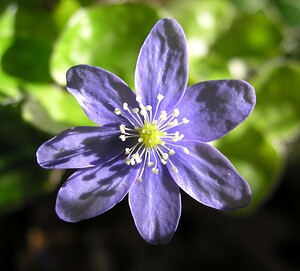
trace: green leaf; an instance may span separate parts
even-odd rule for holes
[[[42,82],[50,82],[50,76],[48,68],[48,62],[50,57],[51,51],[51,46],[43,41],[39,39],[31,38],[25,38],[23,39],[15,39],[15,40],[11,47],[8,48],[3,57],[3,61],[2,65],[5,72],[18,77],[24,80]]]
[[[20,107],[8,105],[10,106],[0,106],[0,124],[3,129],[0,130],[0,136],[1,140],[0,145],[1,150],[0,157],[0,214],[16,208],[21,208],[25,203],[41,194],[46,192],[46,172],[37,165],[35,153],[37,148],[44,140],[40,132],[33,128],[22,120],[20,114]]]
[[[7,48],[11,43],[13,41],[14,29],[15,17],[17,9],[15,5],[13,4],[7,6],[5,10],[1,13],[0,18],[0,58],[1,60],[3,54]],[[0,65],[0,69],[1,71],[1,67]]]
[[[0,69],[0,83],[1,81],[0,88],[0,106],[3,105],[14,104],[19,102],[22,97],[22,94],[19,87],[19,83],[18,79],[14,77],[7,74]]]
[[[10,75],[3,71],[2,66],[2,59],[3,55],[6,51],[13,41],[14,35],[14,28],[15,18],[17,7],[13,4],[11,4],[6,6],[5,10],[0,14],[0,83],[0,106],[12,103],[16,103],[20,98],[21,94],[18,85],[18,79]]]
[[[56,29],[50,15],[49,11],[40,4],[35,4],[32,2],[23,6],[20,2],[18,8],[14,7],[14,19],[13,26],[14,36],[9,45],[3,53],[2,62],[2,69],[7,73],[25,80],[43,82],[50,82],[49,64],[49,60],[52,50],[52,46],[57,34]]]
[[[272,21],[265,15],[263,11],[261,11],[251,14],[240,12],[229,29],[217,39],[212,49],[213,50],[229,58],[238,57],[242,57],[259,60],[263,60],[280,54],[280,49],[279,45],[283,38],[282,31],[279,25],[273,21]]]
[[[300,85],[300,64],[296,62],[277,63],[271,62],[268,67],[264,67],[265,72],[260,74],[260,75],[254,83],[254,85],[257,91],[257,106],[253,113],[254,123],[261,131],[270,137],[275,139],[280,137],[281,139],[295,137],[300,130],[300,97],[299,93]]]
[[[282,17],[285,22],[292,26],[299,26],[300,24],[300,3],[299,1],[289,0],[278,0],[273,2],[275,3],[273,4],[277,5],[277,7]]]
[[[116,74],[132,87],[133,85],[134,72],[137,57],[141,46],[143,42],[150,30],[159,18],[157,13],[153,8],[143,5],[131,4],[133,5],[126,4],[122,5],[98,6],[80,10],[71,18],[66,28],[60,37],[55,47],[50,63],[52,76],[60,85],[65,85],[65,75],[67,70],[72,66],[83,63],[102,67]]]
[[[235,17],[235,11],[233,5],[227,1],[198,1],[188,0],[186,1],[173,1],[166,5],[166,16],[170,16],[176,19],[182,26],[186,35],[189,55],[189,75],[191,84],[200,81],[219,78],[228,78],[229,74],[226,65],[220,57],[215,55],[208,58],[210,48],[220,34],[224,32],[231,25],[232,21]]]
[[[75,11],[80,8],[80,3],[76,0],[62,0],[58,2],[57,5],[54,10],[52,15],[54,19],[54,21],[58,29],[62,30],[66,24],[67,22]]]

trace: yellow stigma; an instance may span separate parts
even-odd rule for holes
[[[144,124],[138,131],[140,135],[140,141],[144,143],[144,145],[148,148],[156,147],[158,145],[163,143],[163,141],[161,139],[162,135],[163,137],[163,132],[158,131],[158,129],[156,124],[154,121],[153,123],[145,122]]]

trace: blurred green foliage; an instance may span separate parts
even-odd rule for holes
[[[238,128],[213,144],[229,158],[250,184],[253,192],[253,201],[243,212],[253,212],[271,195],[277,185],[287,157],[286,144],[299,138],[300,100],[299,92],[300,88],[300,1],[280,0],[228,0],[198,1],[194,0],[144,1],[137,3],[110,4],[109,1],[71,0],[17,0],[0,2],[0,121],[1,128],[0,177],[0,213],[10,211],[37,197],[56,189],[61,179],[61,172],[41,170],[35,161],[35,151],[41,143],[55,134],[69,127],[84,125],[94,125],[85,115],[75,100],[65,89],[65,74],[68,68],[79,63],[84,63],[102,67],[118,75],[132,87],[136,59],[141,45],[151,28],[160,17],[173,17],[182,25],[187,37],[190,62],[190,83],[212,79],[236,78],[245,79],[257,89],[257,105],[252,115]]]

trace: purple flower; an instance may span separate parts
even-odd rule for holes
[[[37,151],[38,162],[42,167],[56,169],[79,168],[65,183],[59,190],[56,205],[56,211],[59,217],[65,221],[74,222],[99,215],[110,209],[128,194],[130,209],[136,226],[141,236],[148,242],[154,244],[164,244],[170,240],[177,228],[181,212],[181,199],[179,187],[196,200],[205,205],[216,209],[227,210],[245,207],[249,203],[251,192],[248,184],[227,159],[213,147],[207,143],[223,136],[244,120],[251,112],[255,103],[255,93],[251,85],[241,80],[221,80],[200,82],[187,88],[188,72],[188,60],[185,35],[180,25],[174,19],[162,19],[154,27],[143,44],[137,62],[135,77],[135,93],[117,76],[101,68],[85,65],[73,66],[67,73],[67,89],[77,100],[89,118],[101,126],[89,127],[74,127],[61,133],[43,144]]]

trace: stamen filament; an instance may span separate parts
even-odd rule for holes
[[[141,182],[146,166],[151,168],[153,174],[159,174],[159,162],[164,165],[170,164],[172,172],[178,173],[178,168],[174,165],[172,156],[176,154],[175,149],[181,149],[185,154],[189,154],[189,151],[186,147],[178,145],[178,142],[184,138],[184,135],[177,131],[168,133],[169,130],[181,125],[190,123],[188,119],[183,117],[181,121],[177,121],[180,114],[179,108],[175,108],[171,114],[168,114],[165,110],[159,111],[164,96],[159,93],[157,96],[157,102],[154,111],[151,105],[143,105],[141,96],[137,96],[136,99],[139,105],[139,108],[130,108],[128,103],[124,102],[121,109],[115,107],[114,114],[124,116],[132,126],[131,128],[129,124],[122,124],[119,126],[120,134],[119,138],[124,142],[130,138],[136,138],[136,143],[132,146],[126,147],[124,150],[126,157],[124,162],[128,165],[131,166],[142,163],[142,166],[137,178],[137,181]]]

